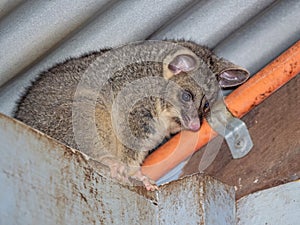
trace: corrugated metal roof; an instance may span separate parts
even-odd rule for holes
[[[299,39],[300,35],[300,23],[296,18],[300,18],[300,0],[247,0],[243,1],[237,0],[204,0],[200,1],[184,0],[157,0],[153,1],[143,0],[124,0],[120,1],[96,0],[81,1],[77,0],[47,0],[25,1],[16,0],[0,2],[0,112],[10,115],[20,93],[40,71],[45,69],[56,63],[72,56],[77,56],[87,52],[105,47],[112,47],[132,41],[147,39],[179,39],[183,38],[207,45],[215,50],[219,55],[245,67],[253,74]]]

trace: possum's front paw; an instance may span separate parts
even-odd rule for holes
[[[158,190],[158,188],[154,181],[149,178],[146,176],[142,174],[141,170],[137,170],[139,171],[136,171],[134,175],[131,176],[132,178],[142,182],[147,190],[149,191],[153,191]]]
[[[155,186],[155,182],[148,178],[147,176],[143,175],[139,168],[135,168],[137,167],[131,168],[123,163],[119,162],[120,161],[109,160],[108,167],[109,165],[111,177],[119,182],[125,184],[130,185],[134,184],[130,181],[129,177],[136,180],[142,182],[145,187],[148,191],[154,191],[158,189],[156,185]]]

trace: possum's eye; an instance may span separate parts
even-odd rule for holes
[[[207,102],[206,98],[204,94],[203,97],[202,97],[200,106],[202,106],[198,109],[201,111],[200,113],[205,116],[210,110],[210,105],[208,101]]]
[[[203,109],[204,114],[205,113],[209,112],[210,108],[209,103],[207,100],[204,104]]]
[[[192,94],[188,91],[184,90],[186,91],[183,91],[181,95],[181,99],[186,102],[188,102],[192,100]]]

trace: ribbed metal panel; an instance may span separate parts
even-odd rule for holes
[[[152,36],[149,38],[158,39],[173,38],[177,39],[183,38],[193,40],[200,44],[204,44],[209,47],[212,48],[250,19],[254,17],[265,8],[276,0],[247,0],[243,1],[231,0],[215,0],[211,1],[207,0],[205,1],[200,1],[196,4],[192,6],[169,24],[168,24],[158,31]]]
[[[252,74],[256,72],[276,57],[294,43],[300,39],[300,23],[298,18],[300,18],[300,0],[286,0],[284,1],[277,1],[264,11],[253,18],[243,26],[220,43],[218,45],[215,50],[216,53],[223,57],[233,61],[238,64],[246,67]]]
[[[236,0],[223,1],[219,0],[204,0],[200,1],[184,0],[158,0],[154,1],[142,0],[124,0],[120,1],[96,0],[79,1],[75,0],[35,0],[25,1],[16,0],[0,2],[0,112],[10,115],[20,94],[38,74],[41,71],[67,58],[105,47],[112,47],[136,40],[172,38],[179,39],[183,38],[213,47],[219,55],[227,58],[245,67],[254,73],[300,38],[300,24],[296,18],[300,18],[300,2],[296,0],[248,0],[244,1]]]
[[[19,5],[23,2],[25,1],[23,0],[1,0],[0,3],[0,19],[6,15],[11,11],[15,9]]]
[[[0,73],[1,75],[0,84],[3,84],[28,66],[56,45],[73,31],[78,28],[105,5],[109,0],[95,0],[83,1],[61,0],[59,1],[27,1],[13,11],[1,21],[0,26],[1,33],[0,37],[1,65]],[[66,8],[62,6],[69,6]]]

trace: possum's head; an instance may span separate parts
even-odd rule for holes
[[[180,76],[172,77],[171,81],[175,82],[175,84],[170,82],[167,89],[169,98],[171,101],[167,105],[166,109],[170,118],[171,122],[176,123],[183,129],[186,129],[194,131],[198,130],[200,128],[202,116],[204,111],[208,109],[208,104],[204,107],[207,107],[205,110],[202,110],[200,106],[203,104],[202,101],[205,101],[205,97],[200,88],[187,74],[181,74]]]
[[[209,83],[210,87],[215,93],[213,94],[214,98],[217,98],[220,87],[227,87],[228,81],[231,84],[237,85],[243,82],[240,78],[241,71],[235,68],[232,70],[222,70],[219,74],[215,74],[212,72],[207,64],[192,52],[187,51],[178,54],[165,60],[163,72],[164,78],[169,81],[167,90],[169,98],[172,100],[172,104],[168,104],[167,109],[169,117],[172,123],[176,123],[184,129],[196,131],[200,128],[202,119],[209,111],[210,103],[216,101],[208,98],[203,87]],[[196,75],[200,79],[193,79]]]

